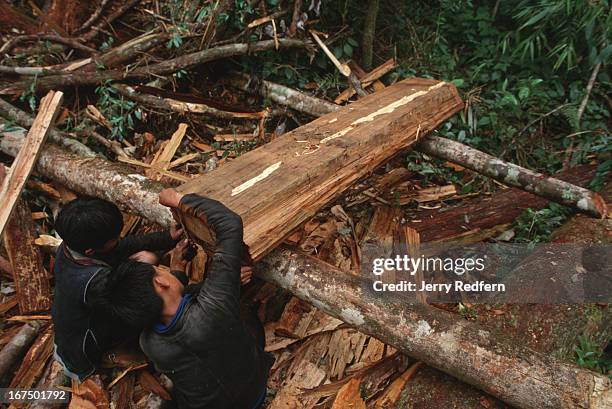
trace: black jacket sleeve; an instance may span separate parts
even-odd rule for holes
[[[218,201],[193,194],[188,194],[183,197],[180,203],[180,210],[200,219],[212,229],[215,235],[216,243],[213,257],[206,275],[206,279],[198,295],[198,301],[204,303],[212,302],[218,305],[237,307],[240,293],[240,273],[243,247],[243,227],[241,217]]]
[[[129,235],[125,237],[118,242],[117,247],[112,252],[120,260],[124,260],[133,254],[143,250],[156,251],[170,250],[172,248],[176,245],[177,240],[172,239],[169,231],[165,231],[141,235]]]

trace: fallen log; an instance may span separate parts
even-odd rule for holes
[[[201,64],[220,59],[275,49],[275,43],[272,39],[251,43],[243,43],[220,46],[184,55],[158,63],[135,69],[127,72],[121,69],[114,69],[96,72],[72,72],[61,75],[51,75],[40,78],[35,82],[36,90],[40,92],[52,89],[60,89],[70,86],[94,85],[110,80],[145,79],[152,77],[169,74]],[[26,90],[31,84],[31,80],[12,83],[0,90],[0,94],[18,94]],[[300,40],[280,39],[278,45],[282,48],[304,47],[306,43]]]
[[[9,343],[4,346],[0,351],[0,381],[8,378],[10,374],[9,372],[23,356],[28,348],[32,343],[43,326],[43,322],[39,321],[30,321],[23,325],[17,334],[13,336]]]
[[[433,80],[415,78],[400,82],[338,111],[313,121],[235,159],[215,172],[197,177],[176,189],[183,193],[197,193],[219,200],[242,216],[244,227],[244,238],[254,260],[258,260],[278,244],[296,228],[356,181],[393,157],[398,151],[414,144],[419,138],[457,112],[463,105],[453,85]],[[193,217],[184,216],[185,226],[205,249],[213,247],[207,227]],[[223,179],[222,185],[215,182]]]
[[[224,119],[233,119],[237,118],[252,119],[260,119],[266,115],[265,111],[259,112],[237,112],[221,110],[205,104],[182,101],[176,99],[160,97],[155,95],[139,92],[138,88],[123,84],[113,84],[112,86],[122,95],[127,98],[137,102],[145,106],[152,107],[157,109],[182,113],[202,114]]]
[[[455,141],[427,135],[415,148],[415,149],[453,162],[482,174],[493,178],[507,185],[519,188],[553,201],[572,207],[580,211],[599,218],[606,217],[606,204],[597,193],[521,167],[501,160]],[[337,111],[342,107],[334,104],[278,84],[263,81],[258,91],[262,95],[278,103],[299,111],[315,116]],[[244,77],[238,80],[233,80],[232,84],[242,89],[248,89],[247,81]]]
[[[319,117],[334,111],[340,109],[341,107],[330,102],[317,98],[312,97],[288,87],[268,81],[263,80],[257,83],[260,88],[255,90],[264,96],[268,97],[274,102],[308,114],[317,117]],[[251,88],[251,79],[246,75],[241,75],[233,77],[229,80],[229,84],[244,91],[249,91]]]
[[[419,143],[418,149],[422,152],[453,162],[496,180],[506,185],[519,188],[547,199],[570,207],[598,218],[605,218],[607,213],[607,205],[600,195],[587,189],[532,171],[511,163],[505,162],[495,157],[452,140],[431,135]]]
[[[59,131],[52,127],[49,132],[48,139],[78,155],[85,157],[92,157],[97,155],[89,148],[77,140],[71,138],[69,134]],[[13,122],[25,128],[31,127],[34,120],[30,115],[8,103],[4,99],[0,98],[0,115],[8,120]],[[7,124],[0,124],[0,132],[6,129]]]
[[[611,398],[609,380],[604,376],[532,351],[525,347],[497,336],[484,327],[432,307],[420,305],[406,305],[402,297],[386,294],[374,295],[365,291],[369,281],[361,277],[345,273],[316,259],[283,249],[274,251],[262,259],[257,269],[260,276],[288,290],[318,308],[394,346],[401,351],[521,408],[605,408]],[[46,146],[39,159],[38,171],[45,176],[57,180],[77,192],[104,198],[164,226],[169,226],[172,220],[169,210],[157,203],[157,193],[165,186],[132,173],[121,164],[113,164],[97,158],[81,159],[54,146]],[[0,139],[0,149],[7,154],[15,151],[15,145],[10,151]],[[13,146],[20,142],[14,138]]]
[[[420,304],[411,305],[406,303],[401,296],[391,293],[375,293],[370,290],[371,282],[365,278],[345,273],[318,260],[280,248],[261,260],[256,269],[258,276],[289,290],[300,298],[353,326],[361,332],[375,336],[382,341],[434,367],[454,376],[520,408],[607,408],[612,398],[611,382],[607,377],[571,364],[561,362],[547,355],[535,352],[514,343],[488,329],[466,321],[460,317]]]

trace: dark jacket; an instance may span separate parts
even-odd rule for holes
[[[243,250],[243,230],[241,218],[218,201],[191,194],[183,197],[180,206],[182,211],[202,219],[214,231],[216,238],[216,248],[207,272],[205,281],[197,293],[188,298],[168,330],[161,332],[153,328],[142,332],[140,340],[142,349],[153,362],[157,370],[165,374],[174,382],[174,399],[180,409],[252,409],[265,394],[267,379],[272,359],[255,341],[242,317],[239,300],[241,259]]]
[[[103,352],[132,335],[136,336],[105,308],[107,287],[113,276],[113,268],[133,254],[143,250],[157,251],[171,249],[175,243],[168,232],[137,236],[128,236],[118,242],[117,247],[107,254],[97,255],[95,259],[80,254],[69,249],[63,243],[58,249],[54,266],[55,290],[52,314],[55,332],[56,351],[68,370],[83,379],[92,374]]]

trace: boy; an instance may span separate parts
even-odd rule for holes
[[[55,291],[52,314],[55,331],[55,358],[64,366],[66,374],[76,380],[82,381],[93,373],[97,364],[105,351],[136,333],[123,323],[117,320],[110,307],[108,289],[115,279],[113,269],[121,262],[131,257],[144,262],[156,263],[156,257],[153,251],[167,251],[175,245],[183,231],[174,228],[169,232],[154,233],[141,236],[129,236],[119,239],[123,226],[123,217],[116,205],[105,200],[90,198],[78,198],[65,205],[59,213],[55,223],[56,230],[63,240],[57,252],[54,268],[55,282]]]
[[[273,359],[263,349],[263,337],[258,342],[241,310],[240,303],[240,286],[241,264],[247,257],[247,250],[243,243],[243,229],[240,217],[217,201],[191,194],[183,196],[170,188],[160,192],[160,203],[202,219],[215,232],[216,248],[203,283],[186,288],[174,275],[145,264],[129,261],[118,268],[122,282],[113,292],[113,304],[122,319],[145,328],[140,338],[141,347],[157,369],[172,380],[174,400],[180,409],[252,409],[260,406],[265,397],[267,379]],[[182,264],[183,242],[171,255],[175,269]],[[150,326],[152,319],[158,322]]]

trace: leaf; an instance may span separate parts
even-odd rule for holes
[[[524,100],[528,98],[530,94],[530,89],[527,87],[524,86],[519,88],[518,97],[520,101]]]
[[[459,88],[463,87],[465,83],[464,79],[458,78],[460,79],[454,79],[450,82],[453,84],[458,88]]]
[[[343,48],[344,54],[350,57],[352,57],[353,53],[353,48],[348,42],[344,44]]]

